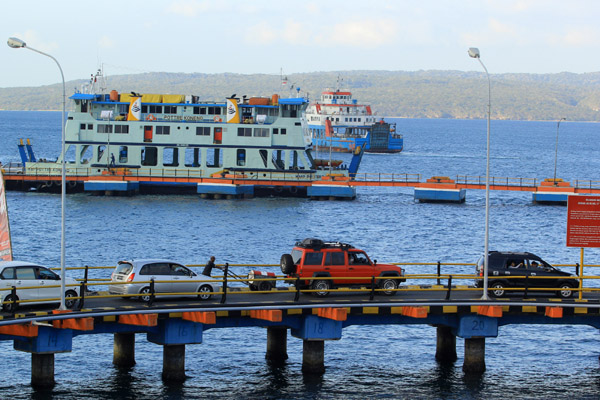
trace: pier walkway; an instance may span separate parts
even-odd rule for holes
[[[331,174],[317,180],[314,172],[298,170],[286,170],[263,173],[228,173],[216,174],[209,178],[201,177],[201,171],[193,172],[189,170],[164,169],[157,173],[143,168],[131,169],[115,168],[100,175],[94,174],[89,168],[71,168],[67,167],[67,180],[68,192],[91,192],[97,194],[133,194],[150,190],[171,193],[197,193],[204,197],[225,198],[250,197],[262,193],[302,197],[338,199],[355,198],[357,187],[384,187],[415,188],[415,199],[422,201],[436,201],[463,202],[466,189],[483,190],[486,186],[485,176],[458,175],[454,177],[438,176],[423,178],[421,174],[405,173],[359,173],[350,178],[336,174],[334,169]],[[533,202],[565,203],[568,195],[600,194],[600,180],[585,180],[575,179],[571,182],[566,182],[561,179],[544,179],[517,177],[490,177],[490,191],[516,191],[533,193]],[[58,192],[61,184],[61,176],[55,172],[44,173],[44,169],[37,169],[35,174],[26,173],[23,167],[9,164],[2,167],[8,190],[32,190]]]
[[[141,335],[149,342],[163,346],[162,379],[175,381],[185,379],[185,345],[202,344],[204,332],[210,329],[253,327],[266,329],[265,357],[274,362],[286,360],[288,335],[303,341],[303,372],[308,374],[323,373],[326,365],[324,341],[341,340],[345,328],[354,325],[409,325],[420,324],[433,327],[437,330],[437,341],[431,356],[442,362],[456,361],[456,338],[461,338],[465,341],[463,370],[467,373],[482,373],[485,369],[485,339],[498,336],[502,326],[514,324],[565,325],[587,325],[600,329],[600,276],[583,274],[583,269],[576,266],[580,283],[572,298],[556,298],[556,288],[524,287],[507,289],[507,297],[482,300],[482,289],[472,287],[475,275],[439,273],[440,262],[437,273],[406,275],[407,282],[399,287],[392,296],[386,296],[373,277],[372,284],[361,287],[331,289],[328,296],[314,296],[314,290],[300,290],[298,285],[287,285],[282,276],[270,276],[264,280],[277,285],[269,290],[252,290],[244,284],[247,280],[222,277],[222,287],[204,302],[196,298],[197,293],[170,293],[174,298],[152,291],[149,302],[140,301],[141,295],[123,296],[109,295],[106,289],[111,284],[109,279],[82,279],[79,283],[82,295],[73,310],[60,311],[51,306],[32,307],[22,300],[15,311],[2,313],[0,321],[0,339],[13,341],[15,350],[32,353],[32,384],[38,386],[54,385],[54,358],[57,353],[71,352],[73,340],[82,335],[114,334],[113,363],[120,366],[135,365],[135,337]],[[443,270],[454,269],[453,264],[447,264]],[[595,266],[585,265],[588,272]]]

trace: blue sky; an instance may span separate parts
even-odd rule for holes
[[[273,1],[134,0],[74,1],[21,0],[3,2],[0,23],[3,41],[12,36],[22,38],[31,47],[51,54],[60,62],[67,80],[88,78],[102,62],[107,76],[145,72],[256,73],[279,74],[280,68],[288,75],[299,72],[351,70],[446,70],[481,71],[481,66],[467,55],[468,47],[478,47],[489,73],[555,73],[565,71],[578,73],[600,71],[600,2],[589,0],[450,0],[390,1],[381,0]],[[3,44],[0,48],[0,87],[37,86],[60,82],[60,75],[52,60],[24,49],[12,49]]]

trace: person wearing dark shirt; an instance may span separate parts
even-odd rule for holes
[[[212,271],[213,268],[217,268],[215,265],[214,260],[215,262],[215,257],[213,256],[211,256],[209,260],[205,266],[202,272],[202,275],[209,276],[210,278]]]

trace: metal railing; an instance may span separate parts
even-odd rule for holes
[[[67,270],[84,270],[83,278],[78,279],[78,284],[67,284],[67,291],[72,291],[78,295],[69,297],[73,308],[82,309],[87,300],[97,299],[127,298],[132,300],[144,298],[146,306],[152,307],[156,299],[167,297],[182,297],[186,296],[199,297],[200,295],[221,296],[220,303],[226,303],[228,297],[243,294],[253,295],[294,292],[294,301],[298,302],[301,294],[364,294],[372,301],[377,294],[397,295],[420,292],[439,294],[431,300],[450,300],[455,292],[479,292],[483,290],[475,284],[483,278],[475,274],[461,273],[456,267],[471,267],[476,265],[471,263],[434,263],[392,263],[401,266],[410,266],[426,269],[436,268],[434,273],[406,274],[402,276],[328,277],[294,277],[279,275],[272,276],[256,275],[250,279],[246,276],[228,273],[229,268],[273,268],[279,266],[274,264],[239,264],[225,265],[225,274],[211,278],[204,278],[200,275],[196,278],[185,282],[197,284],[199,288],[203,282],[218,286],[219,290],[199,292],[168,291],[162,292],[156,289],[156,284],[179,284],[181,280],[149,280],[130,282],[114,282],[109,278],[89,278],[89,270],[115,269],[113,266],[83,267],[68,267]],[[507,283],[501,289],[490,287],[489,291],[493,294],[496,289],[506,293],[521,293],[524,299],[540,293],[550,293],[557,296],[561,290],[570,291],[574,294],[581,293],[596,294],[600,293],[600,275],[579,275],[579,264],[556,264],[557,267],[575,268],[576,275],[566,276],[531,276],[525,275],[491,276],[490,281],[501,281]],[[60,282],[55,285],[11,287],[0,288],[3,307],[14,316],[18,306],[36,303],[59,303],[60,297],[26,299],[19,296],[19,291],[44,288],[60,290]],[[110,285],[136,285],[149,288],[148,292],[136,290],[131,293],[110,293]],[[549,283],[556,280],[578,282],[580,284],[566,289]],[[384,280],[398,282],[394,287],[381,287]],[[313,287],[316,281],[332,282],[324,287]],[[269,290],[259,289],[261,281],[269,283]],[[600,265],[585,265],[584,268],[599,268]],[[509,284],[515,280],[522,280],[524,284]],[[200,265],[189,265],[189,267],[197,267]],[[287,285],[282,288],[278,283]],[[96,286],[98,290],[89,290]],[[108,291],[100,290],[109,287]]]

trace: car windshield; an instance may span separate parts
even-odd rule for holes
[[[291,254],[294,264],[299,264],[301,260],[302,256],[302,251],[295,249],[293,250],[292,250]]]

